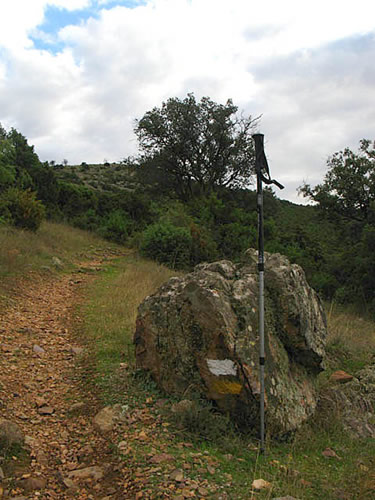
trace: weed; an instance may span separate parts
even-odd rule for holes
[[[296,498],[311,499],[357,498],[370,499],[374,494],[365,472],[375,468],[375,448],[372,440],[351,439],[342,429],[340,411],[334,407],[319,407],[313,419],[305,424],[287,443],[267,440],[266,453],[260,456],[251,436],[238,433],[231,422],[208,403],[193,399],[183,412],[171,413],[174,401],[161,395],[151,377],[145,372],[136,370],[132,341],[138,304],[173,274],[170,270],[130,254],[112,264],[97,280],[90,292],[88,303],[83,309],[85,321],[84,330],[93,356],[87,377],[90,382],[94,379],[98,385],[104,402],[127,402],[130,412],[148,407],[160,422],[156,428],[157,440],[162,450],[173,455],[175,467],[186,467],[192,480],[203,478],[216,487],[215,498],[225,493],[226,498],[241,499],[255,498],[251,491],[252,480],[262,478],[272,483],[272,490],[256,493],[256,498],[263,499],[289,495]],[[371,358],[375,345],[374,324],[351,313],[334,307],[329,311],[328,364],[327,374],[322,376],[322,389],[332,370],[343,369],[354,372]],[[129,445],[125,460],[145,464],[145,456],[156,453],[154,441],[151,446],[128,435]],[[162,475],[155,475],[149,485],[155,491],[159,491]],[[340,458],[327,458],[321,453],[328,447],[333,449]],[[152,405],[162,396],[165,401],[165,411]],[[207,469],[204,463],[206,457],[214,464],[212,469]],[[188,452],[183,451],[188,443]]]

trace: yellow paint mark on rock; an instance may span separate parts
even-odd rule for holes
[[[218,379],[214,381],[212,386],[215,391],[220,394],[238,394],[240,393],[242,389],[242,385],[240,383],[226,380],[222,379]]]

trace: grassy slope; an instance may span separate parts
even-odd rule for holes
[[[191,479],[205,477],[202,467],[194,468],[194,454],[202,454],[214,463],[215,475],[206,474],[207,482],[218,489],[211,491],[212,499],[220,491],[225,490],[230,498],[250,498],[252,479],[261,477],[271,482],[274,487],[273,491],[256,494],[258,498],[269,498],[288,494],[300,498],[362,498],[372,498],[374,485],[368,477],[375,464],[375,442],[351,440],[342,431],[339,421],[331,416],[321,416],[318,421],[302,429],[291,443],[269,443],[267,454],[260,458],[250,438],[235,436],[223,420],[215,418],[205,409],[184,419],[185,431],[175,424],[171,414],[166,410],[162,420],[170,424],[168,435],[158,434],[158,442],[151,441],[148,449],[140,442],[136,434],[127,437],[132,449],[132,458],[142,465],[145,453],[166,451],[174,455],[177,466],[192,465],[188,472]],[[145,408],[153,414],[161,414],[154,403],[165,396],[158,393],[150,381],[135,376],[132,342],[137,306],[143,297],[151,293],[172,274],[169,270],[130,255],[116,263],[108,273],[99,280],[91,290],[86,312],[86,334],[96,342],[90,342],[96,362],[94,369],[105,402],[120,402],[134,408]],[[324,386],[330,373],[338,368],[354,373],[367,362],[375,348],[375,325],[352,314],[331,308],[329,313],[330,333],[328,344],[328,368],[321,381]],[[327,459],[321,453],[328,447],[334,449],[341,459]],[[166,486],[162,474],[154,478],[154,493]],[[193,443],[188,454],[182,445],[187,439]],[[199,433],[206,433],[207,439],[198,438]],[[223,433],[229,434],[229,439],[224,438]]]
[[[85,368],[89,371],[90,384],[94,383],[100,391],[104,403],[118,402],[128,405],[130,411],[142,416],[126,438],[128,446],[124,454],[124,461],[134,461],[142,471],[147,469],[149,456],[161,452],[168,452],[175,457],[174,467],[179,467],[191,481],[207,482],[207,497],[217,498],[219,492],[225,491],[233,499],[251,499],[251,482],[260,477],[273,483],[273,490],[257,494],[256,498],[270,498],[289,494],[297,498],[373,498],[375,483],[370,474],[375,464],[375,448],[373,442],[352,441],[341,429],[340,423],[330,415],[302,429],[291,443],[269,443],[266,455],[259,458],[256,447],[250,438],[236,436],[225,419],[215,416],[205,407],[185,416],[183,428],[174,421],[168,409],[172,401],[167,399],[165,409],[160,411],[158,403],[165,398],[148,378],[135,370],[132,341],[137,305],[175,272],[129,254],[117,260],[103,272],[87,292],[87,301],[84,307],[84,324],[81,332],[91,349],[91,365]],[[37,234],[0,228],[0,251],[1,295],[8,295],[10,285],[16,283],[17,277],[30,272],[57,272],[52,265],[52,256],[63,260],[67,271],[79,255],[114,246],[85,232],[57,224],[45,223]],[[322,386],[334,369],[344,369],[353,373],[367,363],[375,349],[374,324],[347,312],[331,308],[328,315],[330,323],[330,337],[328,345],[328,371],[322,375]],[[151,496],[171,487],[171,493],[178,494],[176,483],[166,479],[166,465],[161,464],[159,473],[151,473],[147,487]],[[321,455],[326,446],[333,448],[342,460],[328,459]],[[147,424],[148,419],[158,424]]]

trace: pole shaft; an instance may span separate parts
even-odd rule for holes
[[[265,420],[264,416],[265,410],[265,384],[264,379],[265,357],[264,323],[264,237],[263,214],[263,199],[262,184],[260,179],[258,190],[258,259],[259,281],[259,295],[258,299],[259,315],[259,343],[260,373],[260,450],[263,454],[265,445]]]
[[[263,212],[263,202],[262,171],[262,165],[261,158],[264,153],[263,146],[263,134],[257,134],[254,136],[256,153],[257,192],[258,233],[258,261],[259,283],[259,296],[258,300],[259,314],[259,364],[260,392],[260,452],[264,454],[265,444],[265,357],[264,312],[264,235]]]

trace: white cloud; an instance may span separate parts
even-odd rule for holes
[[[239,107],[254,116],[263,113],[262,130],[266,135],[266,145],[274,175],[294,189],[306,176],[314,182],[323,176],[326,156],[347,145],[355,147],[359,139],[374,130],[375,120],[372,104],[374,100],[375,72],[371,63],[374,59],[374,37],[375,17],[374,1],[359,0],[355,3],[331,1],[264,0],[260,2],[245,0],[166,0],[135,1],[128,7],[104,0],[3,0],[0,4],[0,91],[0,121],[15,126],[34,143],[41,158],[59,161],[65,156],[70,162],[116,160],[136,151],[136,143],[132,131],[134,119],[171,96],[183,97],[192,90],[199,97],[206,95],[222,103],[230,96]],[[79,25],[65,27],[52,35],[64,48],[57,54],[35,49],[28,35],[41,29],[47,4],[70,9],[103,6],[98,15]],[[288,188],[287,196],[294,199],[294,191]],[[346,43],[334,43],[346,37]]]
[[[4,47],[14,52],[20,49],[25,48],[32,47],[33,44],[29,37],[30,32],[36,27],[43,22],[44,16],[44,12],[47,6],[53,6],[73,10],[86,7],[90,4],[90,0],[1,0],[0,5],[0,46]]]

